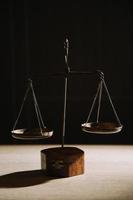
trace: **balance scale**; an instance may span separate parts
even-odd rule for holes
[[[65,61],[66,67],[64,73],[52,73],[47,76],[60,76],[64,77],[65,84],[64,85],[64,103],[62,133],[62,140],[61,147],[51,148],[47,148],[41,151],[41,167],[42,171],[49,176],[60,177],[69,177],[82,174],[84,173],[84,151],[78,148],[74,147],[68,147],[64,146],[65,130],[66,115],[67,95],[68,77],[73,76],[94,75],[98,77],[99,82],[96,93],[93,100],[90,111],[88,115],[87,120],[81,126],[81,131],[92,134],[113,134],[117,133],[121,131],[123,127],[118,116],[114,106],[106,84],[104,79],[104,75],[102,71],[98,70],[94,72],[82,71],[71,71],[68,62],[68,58],[69,42],[67,38],[64,43],[65,53]],[[34,89],[33,84],[31,78],[28,81],[28,86],[23,99],[21,107],[11,133],[13,138],[21,140],[41,140],[49,138],[53,135],[53,130],[48,129],[44,124],[39,106],[37,100]],[[35,110],[38,122],[38,128],[34,129],[30,129],[30,130],[26,128],[16,129],[21,113],[22,113],[25,102],[30,91],[32,92]],[[115,116],[116,118],[116,122],[108,121],[100,121],[99,116],[101,105],[101,100],[103,88],[105,89],[108,98]],[[97,113],[96,117],[96,121],[90,121],[90,118],[96,103],[96,100],[98,100]]]

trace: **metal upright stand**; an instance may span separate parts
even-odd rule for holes
[[[62,136],[62,142],[61,147],[45,149],[41,151],[41,167],[44,172],[51,176],[62,177],[69,177],[81,174],[85,173],[84,172],[84,153],[81,149],[74,147],[64,147],[64,143],[66,126],[66,116],[67,98],[68,78],[71,73],[70,68],[68,64],[68,55],[69,43],[67,38],[64,44],[65,52],[65,59],[66,67],[65,72],[64,74],[60,74],[58,75],[63,75],[65,79],[64,92],[64,102],[63,117]],[[72,74],[76,74],[74,73],[72,72]]]
[[[65,131],[66,127],[66,111],[67,97],[67,89],[68,81],[66,76],[65,78],[65,85],[64,90],[65,88],[64,93],[64,104],[63,117],[63,124],[62,137],[62,147],[64,147]]]
[[[66,128],[66,112],[67,98],[67,93],[68,79],[68,75],[70,72],[70,68],[68,64],[68,57],[69,43],[67,38],[64,44],[65,54],[65,58],[66,68],[65,70],[66,74],[65,79],[64,94],[64,103],[63,118],[63,123],[62,138],[62,147],[64,147],[65,132]]]

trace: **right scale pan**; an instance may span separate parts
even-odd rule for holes
[[[88,133],[103,134],[112,134],[120,132],[122,129],[122,125],[116,124],[118,123],[108,122],[97,122],[99,123],[93,122],[89,122],[91,123],[85,123],[81,125],[83,131]]]
[[[104,76],[102,72],[100,70],[100,81],[97,90],[96,95],[94,97],[91,108],[89,114],[85,123],[81,124],[81,127],[82,131],[89,133],[100,134],[112,134],[120,132],[122,130],[123,126],[120,121],[116,111],[115,109],[112,101],[108,90],[106,84],[104,80]],[[116,122],[106,121],[99,121],[99,117],[101,105],[101,101],[102,93],[103,85],[104,87],[106,92],[109,99],[109,101],[113,110],[114,114],[116,118]],[[97,99],[98,99],[98,103],[97,112],[96,122],[94,121],[90,121],[90,118],[94,107]]]

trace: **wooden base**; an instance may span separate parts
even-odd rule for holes
[[[59,147],[55,148],[48,148],[41,151],[41,166],[42,170],[46,172],[48,175],[56,177],[69,177],[79,175],[84,173],[84,153],[81,149],[74,147]]]

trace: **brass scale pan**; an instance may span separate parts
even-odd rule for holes
[[[53,135],[53,131],[46,128],[45,128],[41,130],[38,128],[39,129],[35,128],[37,129],[30,129],[32,130],[26,129],[16,129],[12,131],[12,137],[16,139],[27,140],[35,140],[46,139],[52,136]]]
[[[82,131],[89,133],[100,134],[112,134],[117,133],[121,131],[123,126],[116,123],[110,122],[91,122],[87,123],[83,123],[81,126]]]

